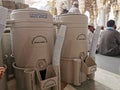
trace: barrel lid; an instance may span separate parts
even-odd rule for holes
[[[86,15],[82,14],[78,14],[68,13],[69,14],[64,14],[59,16],[60,21],[66,23],[75,23],[73,24],[78,23],[82,23],[87,24],[88,23],[88,19]]]
[[[80,16],[87,17],[87,16],[83,14],[79,14],[75,13],[76,14],[72,13],[68,13],[66,14],[62,14],[59,16]]]
[[[36,11],[38,9],[34,8],[28,8],[24,9],[17,9],[12,11],[12,14],[20,12],[23,12],[26,11],[24,12],[29,11]]]
[[[27,8],[25,9],[21,9],[13,10],[11,14],[11,19],[14,20],[16,21],[14,22],[19,21],[40,21],[53,22],[53,17],[48,11],[35,9],[36,8]]]

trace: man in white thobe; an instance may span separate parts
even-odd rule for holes
[[[69,9],[69,13],[80,14],[79,7],[78,9],[79,5],[77,1],[74,1],[72,6],[70,10]]]

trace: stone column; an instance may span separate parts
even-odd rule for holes
[[[102,10],[102,14],[101,19],[102,17],[102,21],[101,25],[104,26],[105,26],[106,22],[106,6],[104,5]]]
[[[52,15],[56,15],[56,11],[55,4],[55,0],[50,0],[47,2],[49,7],[49,11]]]
[[[85,0],[78,0],[79,2],[79,9],[82,14],[86,13],[85,12]]]
[[[105,4],[104,6],[98,9],[99,10],[98,15],[99,13],[98,24],[100,26],[105,26],[106,18],[106,9]]]
[[[62,10],[62,1],[60,0],[56,0],[56,6],[55,4],[57,11],[57,15],[60,15]]]
[[[71,7],[71,0],[67,0],[67,3],[68,11]]]
[[[118,27],[120,30],[120,11],[119,9],[117,13],[118,13],[116,20],[117,29]]]

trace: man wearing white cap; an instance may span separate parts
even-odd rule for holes
[[[92,46],[91,45],[94,33],[95,30],[94,25],[93,23],[89,23],[88,26],[88,50],[89,52]]]
[[[69,11],[69,13],[80,14],[80,12],[78,8],[79,6],[78,1],[74,1],[72,7]]]

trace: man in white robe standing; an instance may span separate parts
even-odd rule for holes
[[[78,1],[74,1],[72,6],[70,10],[69,9],[69,13],[80,14],[79,6]]]

